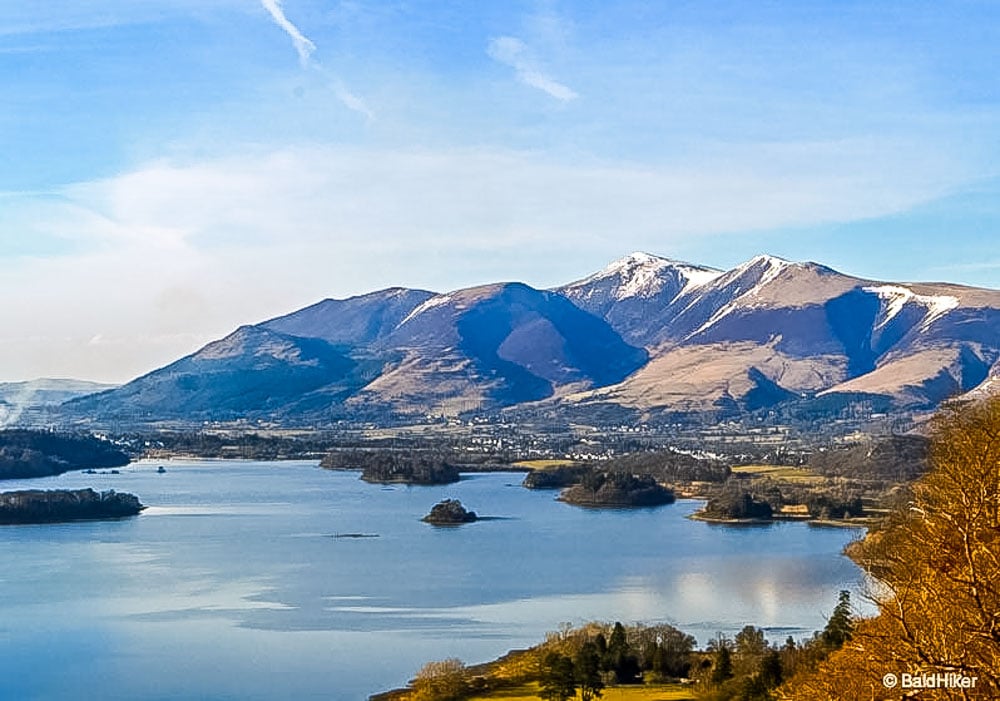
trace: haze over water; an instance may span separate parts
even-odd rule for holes
[[[51,478],[6,482],[3,489],[92,487],[136,493],[150,508],[138,517],[124,521],[0,527],[0,543],[6,564],[0,575],[0,699],[315,699],[354,700],[405,683],[426,661],[454,656],[473,664],[537,642],[562,622],[582,623],[587,620],[669,622],[696,636],[700,644],[719,631],[733,633],[747,623],[765,627],[773,640],[806,635],[823,626],[841,588],[856,589],[861,572],[839,552],[858,532],[786,523],[762,527],[724,527],[685,519],[699,504],[688,500],[654,510],[586,510],[554,501],[555,492],[523,490],[517,473],[469,474],[458,484],[432,487],[382,486],[360,482],[358,474],[319,470],[314,462],[267,462],[165,461],[166,474],[156,474],[157,462],[137,462],[116,475],[68,474]],[[455,528],[436,528],[418,521],[435,502],[453,496],[483,516],[499,517]]]

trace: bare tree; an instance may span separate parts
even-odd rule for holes
[[[468,690],[467,670],[460,660],[452,658],[441,661],[429,662],[420,670],[412,684],[413,692],[413,701],[458,701],[464,698]]]

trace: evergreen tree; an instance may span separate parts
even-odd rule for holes
[[[603,668],[607,671],[613,672],[618,683],[635,683],[641,672],[638,659],[631,651],[624,627],[620,622],[616,622],[608,642],[606,654],[603,661]]]
[[[543,660],[539,697],[547,701],[567,701],[576,695],[576,679],[573,661],[568,657],[551,651]]]
[[[601,696],[604,685],[601,675],[601,663],[598,646],[593,642],[588,641],[581,648],[575,657],[575,677],[579,687],[582,701],[590,701]]]
[[[730,648],[728,644],[721,644],[716,650],[711,677],[711,683],[718,686],[733,677],[733,671],[732,656]]]
[[[747,624],[734,638],[735,647],[734,654],[734,676],[751,676],[759,666],[762,658],[768,649],[766,638],[762,629]]]
[[[778,651],[774,649],[770,649],[764,655],[761,661],[759,670],[757,675],[767,689],[774,689],[782,683],[783,679],[783,667],[780,655]]]
[[[850,594],[846,589],[839,592],[838,602],[821,635],[823,641],[830,649],[839,649],[852,637],[854,626],[850,603]]]

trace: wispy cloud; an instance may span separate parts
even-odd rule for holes
[[[281,0],[261,0],[261,4],[269,13],[276,24],[288,34],[292,41],[293,45],[299,56],[300,62],[304,67],[308,66],[312,55],[316,48],[315,44],[302,33],[286,16],[281,4]]]
[[[299,57],[299,61],[303,68],[317,70],[326,75],[321,66],[312,58],[316,48],[315,43],[303,34],[301,30],[286,17],[280,0],[260,0],[262,5],[270,15],[275,24],[288,34]],[[362,115],[369,120],[374,119],[374,114],[363,98],[348,89],[342,80],[334,76],[327,76],[332,85],[334,93],[340,102],[349,109]]]
[[[375,119],[375,114],[369,107],[364,99],[352,92],[341,82],[337,81],[335,85],[335,93],[340,102],[353,111],[363,115],[369,120]]]
[[[573,89],[557,81],[548,75],[541,69],[524,42],[516,37],[502,36],[491,39],[487,48],[488,55],[495,60],[514,69],[519,80],[529,86],[540,90],[560,101],[567,102],[575,99],[579,96]]]

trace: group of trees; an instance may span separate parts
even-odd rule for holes
[[[692,679],[697,697],[706,701],[772,701],[783,681],[796,674],[813,670],[827,657],[853,638],[855,628],[848,593],[844,590],[824,630],[802,643],[789,637],[782,646],[768,644],[763,630],[748,625],[731,638],[719,635],[698,651],[693,637],[669,625],[588,624],[579,628],[565,627],[537,647],[513,653],[494,663],[477,668],[474,674],[456,658],[427,664],[412,684],[411,701],[457,701],[502,687],[536,681],[542,701],[597,700],[608,686]]]
[[[789,637],[782,646],[769,644],[762,629],[747,625],[731,639],[721,635],[710,641],[699,666],[694,675],[698,681],[698,696],[706,701],[772,701],[784,680],[802,670],[812,669],[853,637],[855,627],[848,591],[841,591],[838,603],[823,631],[815,633],[812,638],[800,643]]]
[[[626,627],[617,621],[608,634],[603,629],[596,632],[593,625],[564,636],[558,645],[550,643],[542,661],[540,679],[540,698],[550,701],[563,701],[574,698],[578,689],[581,701],[588,701],[600,697],[607,684],[634,684],[643,682],[644,674],[660,680],[686,677],[691,667],[695,639],[668,625]]]
[[[540,681],[539,697],[546,701],[565,701],[575,697],[578,687],[582,701],[590,701],[601,696],[605,685],[601,674],[602,658],[598,645],[589,641],[584,644],[573,658],[554,652],[548,653],[544,659]]]
[[[773,508],[767,500],[757,498],[751,493],[740,488],[739,484],[731,484],[720,490],[711,498],[707,502],[704,508],[705,515],[713,518],[734,519],[770,519],[773,514]]]
[[[548,636],[544,642],[528,650],[514,651],[496,662],[470,669],[453,659],[430,663],[421,670],[411,687],[411,701],[451,701],[465,698],[474,693],[532,682],[538,682],[540,698],[555,700],[574,699],[579,691],[581,699],[592,701],[600,697],[607,684],[636,684],[645,681],[666,681],[687,677],[694,664],[696,642],[693,637],[667,624],[626,626],[619,622],[613,625],[592,623],[576,628],[566,625]]]
[[[896,483],[912,481],[927,472],[929,456],[929,440],[922,436],[892,436],[854,445],[814,451],[809,457],[806,465],[820,475],[835,477],[848,477],[856,479],[890,481]]]
[[[610,471],[593,471],[583,475],[580,483],[567,489],[562,493],[561,498],[569,503],[598,506],[652,506],[675,502],[675,496],[673,491],[661,485],[650,475],[634,475],[630,473]]]
[[[661,450],[650,452],[639,452],[623,455],[601,463],[601,470],[623,472],[639,475],[648,475],[661,482],[674,483],[699,481],[704,482],[722,482],[729,478],[731,471],[727,464],[719,460],[698,458],[671,450]]]
[[[350,450],[329,452],[320,463],[325,469],[362,470],[362,479],[371,482],[381,483],[400,482],[412,484],[447,484],[460,480],[459,468],[438,455],[415,451],[384,451]]]

